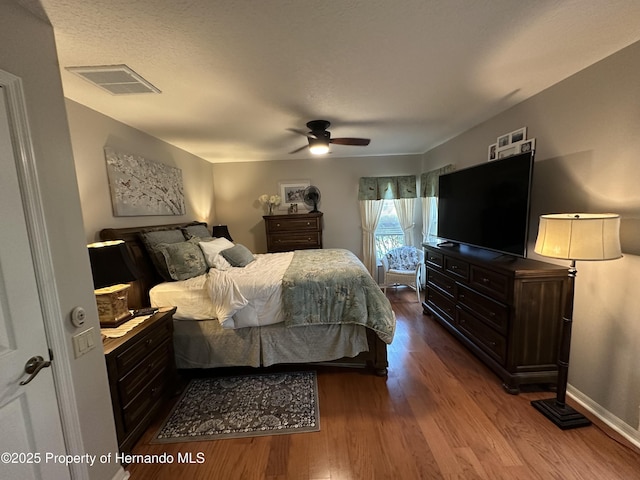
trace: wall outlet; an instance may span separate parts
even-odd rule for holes
[[[94,337],[94,328],[92,327],[72,337],[73,343],[75,359],[81,356],[85,354],[94,348],[96,344]]]

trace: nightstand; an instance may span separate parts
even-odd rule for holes
[[[103,343],[119,449],[123,452],[130,452],[135,443],[145,431],[163,404],[176,390],[177,379],[173,346],[173,315],[176,311],[176,307],[164,307],[122,336],[117,338],[106,338]]]

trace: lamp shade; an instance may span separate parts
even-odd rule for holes
[[[88,248],[93,277],[94,289],[100,289],[109,286],[126,283],[136,280],[138,275],[138,271],[131,257],[124,241],[120,240],[94,243],[87,246]]]
[[[554,258],[573,260],[589,260],[593,261],[614,259],[622,257],[619,237],[620,217],[616,214],[567,213],[544,215],[540,217],[539,229],[534,251],[541,255]]]
[[[212,234],[214,237],[221,238],[223,237],[229,240],[229,241],[233,241],[228,230],[228,229],[227,225],[217,225],[212,227]]]

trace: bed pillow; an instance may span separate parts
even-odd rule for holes
[[[237,244],[231,248],[221,251],[220,253],[232,266],[237,267],[245,267],[256,259],[250,250],[241,244]]]
[[[159,275],[166,281],[172,280],[171,276],[167,270],[166,261],[163,256],[159,251],[157,247],[160,244],[166,244],[181,243],[185,241],[185,238],[181,230],[176,228],[177,229],[152,231],[143,232],[140,234],[142,242],[143,242],[154,266]]]
[[[206,225],[202,224],[195,225],[190,225],[181,229],[184,235],[184,237],[188,240],[195,237],[203,239],[213,238],[211,232],[209,232]]]
[[[203,253],[208,266],[214,268],[221,270],[225,270],[231,267],[230,263],[220,254],[221,251],[228,249],[235,245],[224,237],[198,242]]]
[[[163,257],[166,265],[167,270],[172,280],[186,280],[206,273],[208,267],[204,256],[199,246],[197,241],[190,240],[177,243],[163,243],[157,245],[157,249]]]

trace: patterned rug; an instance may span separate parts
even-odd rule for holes
[[[309,432],[320,431],[316,373],[312,371],[303,372],[276,373],[197,379],[191,380],[181,397],[156,435],[152,443],[169,443]]]

